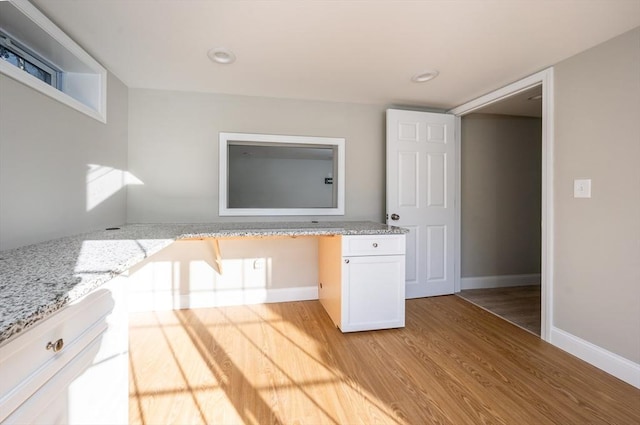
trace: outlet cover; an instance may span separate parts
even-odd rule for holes
[[[574,198],[591,198],[591,179],[575,179],[574,182]]]

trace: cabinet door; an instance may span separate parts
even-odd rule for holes
[[[405,262],[404,256],[399,255],[391,256],[377,256],[345,257],[343,263],[343,310],[341,331],[345,332],[403,327],[405,314],[405,289],[404,284]]]

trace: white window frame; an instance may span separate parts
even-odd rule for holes
[[[219,140],[219,216],[306,216],[310,215],[321,216],[345,215],[345,142],[344,138],[259,134],[220,132]],[[313,146],[318,145],[335,147],[337,152],[337,169],[333,177],[337,192],[336,206],[332,208],[229,208],[228,203],[228,158],[229,144],[235,142],[254,142],[265,143],[305,145]]]
[[[15,37],[11,30],[3,27],[0,20],[0,27],[10,38],[14,38],[25,47],[37,53],[44,61],[49,62],[61,71],[59,75],[63,80],[58,83],[59,89],[41,80],[4,60],[0,60],[0,72],[15,80],[103,123],[107,123],[107,70],[100,64],[27,0],[6,0],[0,2],[4,8],[12,5],[20,19],[20,30],[25,33],[34,32],[43,32],[50,43],[56,46],[53,53],[64,58],[65,66],[61,66],[56,60],[40,53],[42,49],[37,46],[27,42],[20,37]]]
[[[60,89],[61,85],[61,80],[59,77],[61,72],[59,69],[48,63],[38,55],[22,45],[12,37],[0,30],[0,46],[11,52],[16,56],[31,63],[42,70],[48,73],[51,77],[51,81],[50,85],[56,88]],[[28,72],[24,68],[23,71]]]

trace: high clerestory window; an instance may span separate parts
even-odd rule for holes
[[[0,73],[97,120],[106,123],[107,92],[107,70],[93,58],[32,4],[27,0],[0,0]]]
[[[38,55],[15,40],[5,33],[0,32],[0,59],[1,59],[13,65],[44,82],[60,90],[60,70],[51,65]]]

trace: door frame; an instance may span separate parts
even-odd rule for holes
[[[550,341],[553,318],[553,284],[554,266],[553,261],[554,239],[554,219],[553,164],[554,130],[553,66],[477,98],[452,109],[446,112],[456,115],[456,196],[457,200],[455,212],[456,216],[455,278],[455,291],[460,293],[461,265],[461,129],[461,117],[483,107],[538,85],[542,85],[542,200],[541,223],[541,338],[546,341]]]

